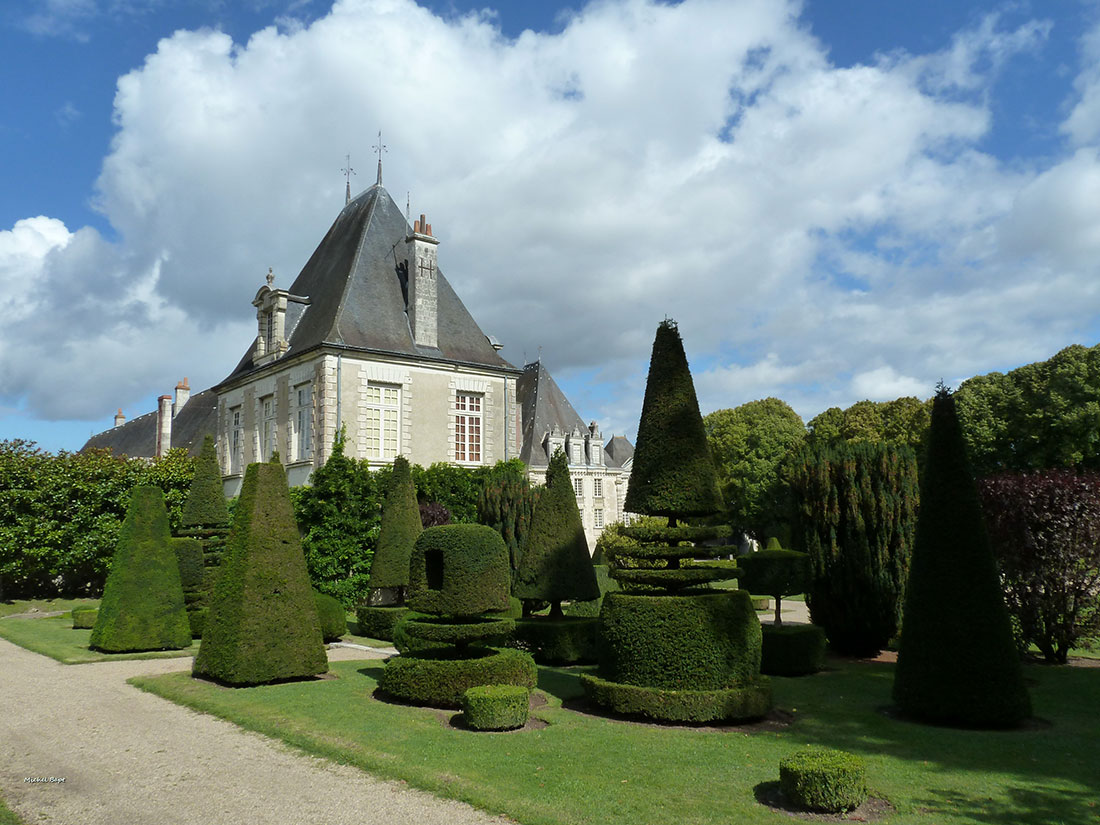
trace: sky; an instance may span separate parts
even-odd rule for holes
[[[504,343],[503,355],[516,365],[541,358],[585,420],[597,420],[605,434],[635,435],[654,331],[665,317],[678,321],[703,413],[771,396],[786,400],[806,421],[828,407],[933,393],[935,386],[1048,358],[1067,345],[1100,342],[1100,1],[837,0],[594,0],[590,3],[357,0],[30,0],[0,5],[0,439],[27,438],[50,450],[77,450],[91,434],[109,428],[118,407],[130,418],[148,411],[186,375],[195,391],[225,378],[256,335],[252,298],[271,266],[278,286],[288,287],[343,206],[348,155],[356,193],[374,182],[381,130],[385,187],[434,224],[441,268],[484,331]]]

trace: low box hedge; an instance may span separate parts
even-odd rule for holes
[[[581,682],[589,701],[614,712],[666,722],[683,722],[702,723],[716,721],[740,721],[760,718],[767,714],[772,705],[771,685],[767,677],[759,677],[750,683],[739,687],[713,690],[671,690],[612,682],[590,674],[581,674]]]
[[[405,654],[389,659],[379,680],[379,688],[382,693],[410,703],[437,707],[460,708],[463,694],[471,687],[496,684],[514,684],[530,689],[536,685],[537,667],[529,654],[513,649],[470,648],[464,657],[455,657],[453,647],[448,649]]]
[[[462,703],[465,724],[472,729],[482,731],[497,731],[512,730],[523,727],[527,723],[530,692],[528,688],[520,685],[485,685],[470,688],[463,694]]]
[[[813,747],[801,750],[780,761],[780,790],[788,803],[810,811],[833,813],[856,808],[866,800],[867,794],[864,760],[860,757],[847,752],[823,748]]]
[[[71,613],[74,629],[92,629],[98,616],[98,608],[94,607],[75,607]]]
[[[824,630],[820,626],[805,624],[781,625],[763,624],[761,672],[768,675],[787,676],[798,676],[816,673],[824,667],[827,642]]]
[[[355,609],[358,628],[358,635],[388,641],[394,641],[394,631],[398,622],[410,612],[409,608],[402,605],[392,606],[379,606],[361,605]]]

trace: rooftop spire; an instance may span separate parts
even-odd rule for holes
[[[340,170],[346,175],[346,196],[345,205],[349,204],[351,199],[350,180],[350,176],[356,173],[350,164],[350,154],[346,154],[346,167]]]
[[[378,156],[376,185],[381,186],[382,184],[382,153],[388,150],[387,146],[382,143],[381,132],[379,129],[378,136],[378,143],[372,147],[373,151],[377,152]]]

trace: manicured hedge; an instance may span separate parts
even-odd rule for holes
[[[463,695],[462,705],[464,713],[464,721],[471,729],[485,731],[496,731],[513,730],[525,726],[528,716],[530,690],[526,687],[518,685],[487,685],[469,688]]]
[[[333,597],[314,590],[313,595],[321,628],[323,641],[328,642],[336,641],[347,633],[347,622],[345,610],[340,602]]]
[[[569,616],[560,620],[551,620],[544,618],[527,618],[516,621],[512,641],[513,646],[531,653],[536,662],[541,664],[558,665],[590,664],[598,661],[601,624],[597,618],[576,617]]]
[[[756,594],[766,594],[776,599],[775,624],[781,624],[781,605],[783,597],[805,592],[811,581],[811,562],[809,554],[779,548],[777,540],[772,538],[767,550],[747,554],[737,559],[742,571],[738,578],[741,586]],[[773,542],[776,548],[771,549]]]
[[[385,694],[413,704],[455,708],[461,707],[462,696],[471,687],[496,684],[512,684],[531,689],[536,685],[537,668],[530,655],[517,650],[506,649],[469,649],[466,658],[455,658],[453,649],[404,654],[388,660],[379,681],[379,689]]]
[[[221,472],[218,464],[214,440],[211,435],[206,435],[201,452],[195,463],[195,470],[187,498],[182,511],[181,525],[186,528],[219,526],[229,524],[229,516],[224,493]]]
[[[98,608],[94,607],[75,607],[71,613],[74,629],[90,629],[94,627],[98,614]]]
[[[763,628],[761,672],[768,675],[787,676],[800,676],[818,672],[825,666],[826,636],[824,630],[816,625],[798,624],[779,625],[765,624]]]
[[[601,612],[603,629],[600,676],[613,681],[668,690],[717,690],[748,683],[760,673],[761,628],[747,591],[737,590],[677,596],[652,596],[619,592],[606,595]]]
[[[383,507],[377,543],[370,570],[369,585],[371,589],[386,588],[404,588],[409,582],[410,560],[414,545],[423,528],[409,462],[402,456],[398,456],[394,461],[388,489]]]
[[[699,566],[667,569],[624,568],[613,571],[612,575],[623,585],[645,585],[657,587],[667,590],[677,590],[687,587],[735,578],[740,574],[738,569],[724,569],[719,567]],[[694,553],[698,551],[693,548],[687,548]]]
[[[668,722],[689,722],[734,721],[756,719],[767,714],[772,704],[770,681],[765,677],[759,677],[740,687],[711,690],[670,690],[608,681],[590,674],[581,674],[581,683],[589,700],[614,712]]]
[[[508,551],[499,533],[489,527],[473,524],[453,524],[428,529],[421,533],[413,550],[406,604],[419,612],[460,616],[475,616],[487,611],[508,609],[511,578]]]
[[[593,564],[600,590],[600,597],[593,600],[572,602],[565,610],[566,616],[581,617],[598,617],[602,606],[603,598],[606,593],[620,590],[621,588],[618,582],[610,577],[608,566],[604,564]]]
[[[392,642],[394,638],[394,630],[397,623],[410,612],[409,608],[402,606],[378,606],[360,605],[356,610],[356,616],[359,635]]]
[[[822,748],[806,748],[780,761],[780,790],[788,803],[810,811],[833,813],[856,808],[866,800],[867,794],[864,760],[860,757],[846,752]]]
[[[414,618],[409,617],[403,624],[404,630],[408,635],[423,641],[462,646],[474,641],[510,634],[515,629],[515,620],[510,618],[497,618],[477,617],[462,621],[448,617],[436,617]]]
[[[172,539],[172,546],[175,552],[180,574],[181,584],[185,593],[198,590],[202,586],[204,577],[203,550],[201,542],[193,537]]]
[[[189,610],[187,615],[191,630],[192,639],[201,639],[209,612],[209,608],[204,606],[193,610]]]

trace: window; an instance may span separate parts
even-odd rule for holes
[[[461,462],[481,462],[482,395],[458,393],[456,397],[455,438],[455,460]]]
[[[272,352],[275,348],[275,314],[274,310],[268,310],[265,314],[265,331],[264,335],[265,345],[265,352]]]
[[[598,443],[594,442],[590,442],[590,463],[597,466],[602,464],[602,451]]]
[[[571,463],[578,465],[583,463],[582,443],[575,441],[571,444],[572,448],[571,452],[572,454]]]
[[[273,396],[261,399],[262,417],[261,442],[261,456],[263,461],[269,461],[276,449],[275,401]]]
[[[603,510],[598,508],[594,510],[594,527],[597,529],[601,529],[604,527],[604,523]]]
[[[594,498],[603,498],[603,479],[598,477],[593,479],[593,484],[594,488],[593,493]]]
[[[400,388],[396,386],[369,384],[367,390],[366,454],[370,458],[390,460],[397,456],[400,448],[399,435]]]
[[[295,420],[296,452],[295,458],[299,461],[309,460],[312,456],[312,392],[309,383],[296,388],[297,411]]]
[[[574,476],[572,480],[575,493],[576,497],[580,498],[583,497],[583,479],[579,476]]]
[[[230,474],[237,474],[241,472],[243,460],[242,449],[242,415],[240,407],[231,408],[230,451]]]

